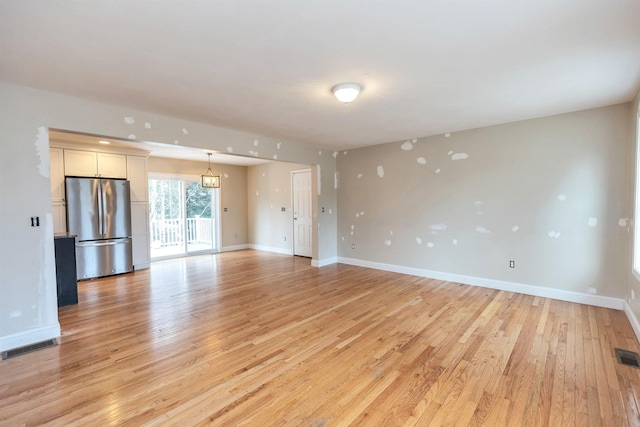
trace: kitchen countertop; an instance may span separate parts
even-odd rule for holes
[[[78,237],[77,236],[76,234],[72,234],[67,232],[61,232],[59,233],[54,233],[54,239],[74,238]]]

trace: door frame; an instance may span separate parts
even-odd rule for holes
[[[295,250],[296,242],[296,224],[293,218],[293,212],[295,212],[295,206],[294,175],[300,173],[310,173],[310,189],[309,187],[310,195],[311,229],[310,235],[311,243],[311,253],[308,258],[313,259],[313,251],[315,240],[313,230],[314,221],[313,210],[315,206],[313,192],[314,188],[313,181],[313,172],[312,168],[307,168],[303,169],[290,170],[291,188],[291,197],[292,215],[291,219],[293,231],[292,232],[292,254],[295,256],[302,256],[307,257],[306,255],[298,255]]]
[[[188,244],[186,238],[187,234],[186,225],[186,194],[185,182],[199,182],[201,177],[198,175],[186,174],[164,173],[148,172],[148,180],[173,180],[182,182],[182,207],[185,216],[184,220],[184,234],[185,238],[184,247],[184,252],[174,255],[169,255],[150,258],[153,261],[205,254],[212,254],[221,252],[221,220],[222,222],[221,211],[222,211],[220,202],[221,198],[220,193],[220,189],[213,189],[214,193],[215,209],[216,220],[213,225],[215,235],[214,248],[198,251],[187,252]],[[149,206],[151,206],[151,200],[149,200]],[[150,215],[148,220],[151,221]],[[150,238],[150,245],[152,243]]]

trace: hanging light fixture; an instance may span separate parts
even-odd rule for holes
[[[342,83],[333,87],[332,91],[338,100],[346,104],[355,100],[362,88],[360,84],[354,83]]]
[[[213,175],[211,168],[210,159],[212,153],[208,153],[208,168],[207,173],[201,176],[201,188],[220,188],[220,176]]]

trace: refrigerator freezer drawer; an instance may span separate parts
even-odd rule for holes
[[[76,248],[77,270],[78,280],[93,278],[112,275],[133,271],[132,256],[132,241],[129,237],[124,239],[120,239],[86,242],[76,242]]]

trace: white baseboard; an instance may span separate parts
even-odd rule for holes
[[[241,244],[243,245],[238,245],[222,247],[221,252],[225,252],[242,250],[249,249],[249,245],[245,244]]]
[[[43,327],[20,333],[9,335],[4,337],[0,337],[0,352],[14,349],[56,338],[60,337],[61,333],[60,326],[58,322],[49,326]]]
[[[624,311],[635,333],[637,339],[640,341],[640,323],[635,315],[631,307],[626,300],[625,302],[624,300]]]
[[[476,286],[554,299],[563,301],[572,302],[619,310],[623,310],[625,301],[622,299],[555,289],[531,285],[503,281],[428,270],[354,259],[338,257],[338,262],[340,263],[399,273]]]
[[[333,258],[328,258],[321,260],[312,260],[310,264],[314,267],[321,267],[333,264],[335,264],[339,261],[337,257],[331,257]]]
[[[293,255],[293,251],[290,249],[286,249],[260,245],[250,244],[247,246],[251,249],[270,252],[282,254],[287,255]]]

